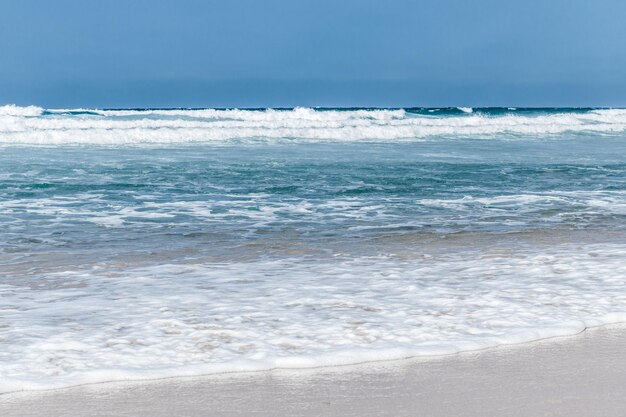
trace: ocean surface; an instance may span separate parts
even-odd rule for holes
[[[626,109],[456,109],[169,109],[103,110],[0,106],[0,392],[58,387],[91,382],[290,367],[308,367],[448,353],[577,333],[590,326],[626,320]]]

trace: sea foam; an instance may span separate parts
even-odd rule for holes
[[[468,250],[459,253],[402,260],[383,256],[310,262],[290,259],[220,264],[166,264],[144,268],[126,268],[116,271],[111,265],[84,270],[51,272],[37,279],[42,285],[36,292],[28,280],[0,284],[5,325],[0,331],[3,349],[0,355],[0,391],[47,388],[125,378],[146,378],[291,367],[308,367],[451,353],[583,332],[586,327],[626,320],[626,277],[626,246],[605,244],[580,247],[570,244],[547,248],[542,252],[491,253]]]

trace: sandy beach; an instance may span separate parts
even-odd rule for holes
[[[374,363],[351,366],[302,370],[287,370],[136,382],[95,384],[49,391],[11,393],[0,396],[0,415],[5,417],[46,416],[321,416],[564,416],[622,416],[626,405],[626,362],[623,355],[626,348],[626,326],[614,325],[589,329],[580,335],[445,356]]]

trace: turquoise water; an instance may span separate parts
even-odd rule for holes
[[[284,144],[199,146],[160,149],[67,147],[43,148],[17,147],[2,150],[0,169],[1,244],[4,253],[63,252],[88,252],[95,249],[108,256],[183,250],[196,253],[200,244],[204,256],[250,256],[251,245],[261,245],[262,255],[269,255],[286,237],[309,251],[323,251],[328,244],[377,245],[376,240],[387,236],[449,234],[476,232],[501,234],[534,230],[611,230],[624,228],[626,179],[626,140],[584,137],[546,141],[489,141],[463,140],[384,144],[288,143]]]
[[[0,312],[0,388],[7,391],[130,377],[137,378],[287,366],[306,366],[457,351],[575,332],[588,325],[622,320],[626,311],[625,271],[626,169],[626,111],[589,109],[451,109],[204,110],[56,110],[4,107],[0,121],[0,288],[6,306]]]

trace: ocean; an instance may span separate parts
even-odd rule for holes
[[[69,386],[83,383],[269,369],[311,367],[450,353],[575,334],[590,326],[626,321],[626,109],[423,108],[393,109],[44,109],[37,107],[0,106],[0,392]]]

